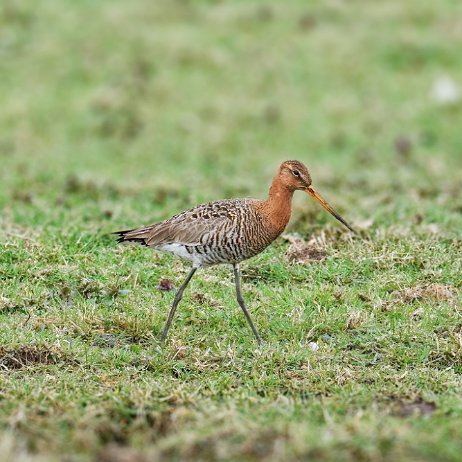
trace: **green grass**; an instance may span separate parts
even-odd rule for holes
[[[0,454],[9,461],[260,460],[370,460],[457,461],[462,449],[462,239],[462,101],[443,105],[432,99],[432,86],[442,76],[448,76],[462,89],[462,9],[458,1],[323,2],[229,1],[48,1],[4,0],[0,8]],[[244,296],[265,344],[259,349],[235,300],[231,269],[223,266],[197,272],[179,308],[166,345],[161,349],[157,342],[174,294],[157,290],[160,278],[170,278],[178,287],[188,270],[186,262],[139,247],[116,246],[108,232],[154,222],[203,201],[227,197],[264,196],[279,162],[295,157],[309,165],[317,190],[350,222],[362,231],[353,237],[306,195],[297,193],[289,232],[327,252],[326,259],[298,264],[289,262],[290,242],[281,238],[260,256],[242,264]]]

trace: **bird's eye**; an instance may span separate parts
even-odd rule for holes
[[[300,172],[297,170],[293,170],[292,172],[294,176],[298,177],[300,176]]]

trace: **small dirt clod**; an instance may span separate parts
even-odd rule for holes
[[[174,286],[173,281],[167,278],[162,278],[161,280],[160,278],[159,284],[155,287],[158,289],[162,291],[170,291],[174,289]]]

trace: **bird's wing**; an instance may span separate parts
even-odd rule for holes
[[[237,210],[248,205],[248,200],[230,200],[218,201],[200,205],[194,208],[181,213],[165,221],[144,227],[117,233],[120,235],[119,241],[136,241],[144,244],[148,246],[157,246],[166,244],[175,243],[186,245],[201,245],[207,243],[211,235],[220,231],[225,232],[227,227],[232,224],[237,213]]]

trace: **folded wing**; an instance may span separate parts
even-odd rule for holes
[[[175,243],[185,245],[200,245],[206,243],[213,234],[225,230],[227,225],[231,224],[233,217],[232,208],[227,206],[229,201],[218,201],[198,206],[181,213],[165,221],[147,226],[113,233],[119,235],[118,242],[132,241],[137,242],[143,245],[156,247],[162,245]]]

